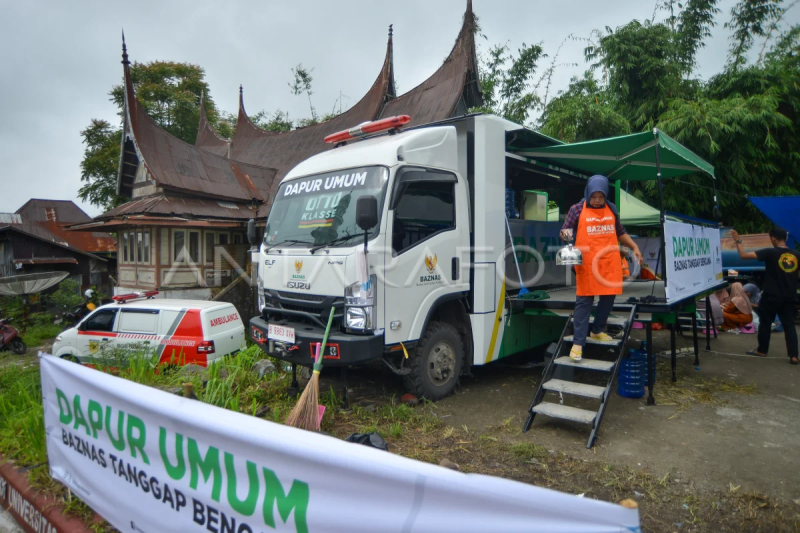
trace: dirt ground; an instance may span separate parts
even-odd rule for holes
[[[713,402],[703,404],[691,398],[683,405],[674,405],[670,392],[669,358],[660,358],[655,388],[656,406],[647,406],[645,401],[623,398],[614,392],[605,414],[595,449],[590,451],[585,446],[589,433],[585,426],[541,417],[536,419],[530,431],[515,438],[521,442],[532,442],[576,456],[634,467],[647,467],[660,477],[669,472],[672,477],[689,481],[700,488],[712,490],[729,490],[730,484],[792,500],[800,497],[800,456],[796,453],[800,442],[800,366],[789,366],[782,334],[773,334],[770,358],[744,357],[745,351],[756,346],[755,336],[721,333],[719,338],[710,340],[713,352],[704,352],[705,342],[701,341],[700,367],[696,369],[693,356],[678,357],[678,387],[691,387],[697,380],[726,382],[744,386],[754,385],[758,393],[717,392]],[[475,379],[465,379],[456,394],[438,403],[445,423],[459,428],[465,425],[471,430],[483,431],[511,417],[520,427],[527,416],[527,410],[543,370],[490,365],[474,369]],[[669,349],[669,331],[656,331],[652,337],[656,351]],[[691,337],[679,338],[678,348],[691,346]]]

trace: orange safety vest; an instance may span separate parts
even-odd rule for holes
[[[622,252],[620,252],[622,265],[622,269],[623,279],[629,278],[631,274],[630,273],[629,263]]]
[[[622,263],[620,259],[618,239],[616,233],[615,216],[607,204],[601,209],[589,208],[584,201],[584,206],[579,219],[575,246],[582,252],[582,265],[575,266],[577,291],[577,296],[617,295],[622,293]]]

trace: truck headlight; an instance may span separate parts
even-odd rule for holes
[[[258,314],[262,313],[263,310],[266,305],[266,300],[264,290],[263,283],[259,275],[257,278],[257,292]]]
[[[364,332],[374,330],[376,325],[376,306],[377,302],[376,293],[377,277],[373,273],[370,277],[367,283],[362,284],[357,282],[345,288],[345,329],[360,331]]]

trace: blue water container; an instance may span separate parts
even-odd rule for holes
[[[628,398],[640,398],[644,396],[647,379],[647,366],[646,355],[638,350],[630,349],[629,356],[622,359],[618,377],[618,391],[621,396]]]

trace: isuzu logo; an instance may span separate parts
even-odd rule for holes
[[[311,285],[309,282],[301,281],[287,281],[287,288],[296,289],[307,290],[311,290]]]

